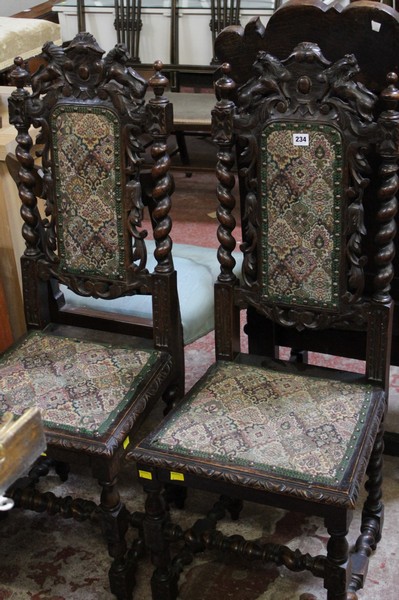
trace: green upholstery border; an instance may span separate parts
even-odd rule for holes
[[[211,367],[182,403],[147,440],[151,449],[193,459],[209,460],[233,469],[242,467],[261,471],[264,475],[287,476],[304,481],[340,485],[344,478],[357,444],[363,433],[368,414],[373,408],[373,386],[366,384],[352,383],[280,372],[265,368],[220,361]]]

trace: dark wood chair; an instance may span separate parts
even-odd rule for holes
[[[345,53],[354,53],[359,63],[361,71],[359,78],[373,92],[379,94],[386,85],[385,76],[387,72],[399,70],[399,13],[384,3],[356,1],[344,7],[339,4],[327,5],[317,0],[308,0],[305,4],[294,0],[285,3],[273,14],[265,27],[256,17],[247,25],[244,37],[240,28],[229,28],[229,43],[216,44],[221,60],[232,62],[233,74],[239,85],[245,85],[250,75],[250,66],[259,50],[271,53],[280,58],[284,58],[293,46],[303,39],[319,44],[325,56],[334,61]],[[277,357],[281,346],[293,348],[293,356],[306,361],[307,351],[365,360],[365,332],[347,333],[328,328],[322,331],[309,331],[299,339],[295,331],[282,328],[249,308],[247,327],[248,341],[253,352]],[[399,366],[399,255],[397,251],[394,260],[394,277],[392,281],[392,295],[395,304],[391,356],[391,365]],[[366,227],[375,228],[376,212],[372,186],[365,190],[364,206]],[[388,419],[386,424],[385,451],[399,456],[399,432],[395,431]],[[377,118],[382,106],[378,102],[372,111]],[[371,168],[378,170],[378,162],[370,160]]]
[[[378,98],[356,79],[360,69],[355,56],[349,53],[331,61],[316,44],[304,40],[280,59],[261,49],[255,56],[252,75],[242,87],[234,88],[234,57],[217,84],[218,101],[213,112],[213,135],[220,148],[217,163],[220,274],[215,285],[216,361],[167,418],[128,455],[137,462],[139,476],[147,494],[146,511],[140,523],[155,569],[151,582],[153,600],[176,599],[179,572],[198,553],[212,548],[234,553],[242,558],[273,562],[294,571],[307,571],[322,579],[329,600],[354,600],[365,581],[369,557],[381,539],[383,517],[382,480],[383,421],[387,405],[393,304],[390,296],[395,227],[399,122],[397,76],[389,73],[387,87]],[[364,331],[366,335],[366,367],[362,374],[286,362],[240,351],[240,312],[250,307],[283,328],[306,334],[310,330]],[[226,537],[216,526],[227,510],[236,519],[242,499],[323,517],[329,537],[325,555],[315,556],[263,541],[250,542],[239,536]],[[210,512],[187,530],[170,521],[161,491],[164,484],[209,490],[223,495]],[[233,167],[236,154],[243,223],[243,267],[240,281],[233,275],[235,236]],[[362,501],[360,534],[351,553],[346,536],[364,481],[367,492]],[[377,214],[375,230],[364,227],[364,189],[371,186]],[[380,161],[379,179],[369,181],[371,159]],[[229,30],[218,37],[218,49],[230,42]],[[383,103],[379,119],[373,117],[374,102]],[[246,31],[239,32],[244,49],[249,42]],[[368,255],[372,277],[364,270]]]
[[[163,398],[167,407],[184,392],[183,342],[175,271],[172,258],[170,206],[173,181],[170,176],[166,143],[171,124],[170,105],[162,93],[167,80],[157,71],[152,80],[157,94],[145,104],[146,81],[126,65],[128,54],[120,44],[105,55],[91,34],[79,33],[65,49],[50,42],[43,47],[48,61],[30,78],[22,59],[16,58],[13,76],[17,89],[12,92],[9,103],[10,121],[18,129],[16,155],[20,163],[18,184],[26,249],[21,261],[26,321],[30,333],[10,348],[0,359],[0,413],[9,412],[19,416],[28,406],[37,405],[42,412],[47,444],[47,460],[33,469],[28,479],[15,484],[8,494],[18,507],[84,520],[99,516],[113,562],[110,571],[111,591],[119,598],[130,598],[132,583],[127,561],[125,535],[130,517],[118,492],[117,479],[130,439],[157,401]],[[52,464],[63,479],[72,465],[90,469],[102,488],[98,504],[83,498],[57,498],[50,492],[43,494],[33,486],[39,477]],[[125,315],[71,305],[66,292],[101,304],[123,298],[152,297],[152,320],[141,318],[132,309]],[[152,136],[152,171],[143,175],[143,150],[141,139],[144,134]],[[153,228],[155,267],[150,269],[144,215]]]

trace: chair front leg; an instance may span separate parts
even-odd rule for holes
[[[173,568],[170,555],[169,547],[169,543],[165,535],[165,527],[169,520],[169,514],[166,508],[166,504],[162,495],[163,487],[158,481],[151,480],[145,483],[144,490],[147,495],[145,506],[145,517],[143,523],[143,531],[146,550],[150,551],[151,561],[155,568],[151,581],[152,596],[153,600],[176,600],[178,593],[178,570]]]
[[[352,560],[353,564],[353,568],[352,579],[350,589],[355,592],[364,586],[368,568],[369,558],[372,553],[376,550],[377,545],[381,538],[384,518],[384,506],[382,500],[382,479],[383,457],[384,444],[383,439],[383,423],[381,423],[380,429],[376,439],[367,470],[368,481],[366,483],[365,487],[368,493],[362,510],[361,532],[356,542],[355,549]]]
[[[351,560],[349,556],[349,545],[346,537],[349,529],[349,525],[353,515],[348,511],[343,509],[340,513],[336,513],[330,517],[326,518],[325,522],[327,530],[330,536],[327,546],[327,559],[325,567],[324,582],[324,586],[327,591],[327,600],[348,600],[348,591],[351,578]]]
[[[129,523],[129,513],[125,506],[121,501],[116,479],[115,477],[112,481],[99,481],[102,488],[100,506],[102,531],[108,546],[109,555],[114,559],[109,572],[109,577],[111,592],[120,600],[130,600],[132,597],[133,589],[135,582],[134,576],[129,572],[127,559],[126,555],[127,551],[127,546],[125,538]]]

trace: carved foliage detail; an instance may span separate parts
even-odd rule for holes
[[[91,34],[79,33],[66,49],[49,42],[43,46],[43,53],[47,61],[31,78],[31,94],[24,88],[29,82],[28,74],[21,74],[22,68],[16,60],[15,79],[19,88],[9,103],[14,124],[19,128],[17,155],[21,165],[20,173],[23,182],[20,188],[20,195],[23,205],[22,215],[24,220],[23,232],[27,245],[26,254],[43,254],[40,269],[43,276],[56,275],[78,293],[93,294],[102,297],[113,297],[123,290],[133,291],[138,285],[132,282],[131,273],[141,271],[145,272],[146,254],[144,239],[147,234],[141,227],[144,209],[140,181],[143,148],[140,138],[146,123],[144,96],[147,86],[147,82],[128,65],[129,56],[126,48],[119,43],[106,56]],[[123,280],[108,286],[104,283],[99,284],[89,275],[69,274],[60,270],[59,225],[59,215],[60,209],[57,205],[55,180],[53,140],[52,114],[56,105],[83,110],[105,110],[115,116],[117,144],[122,150],[119,160],[123,174],[120,184],[123,206],[115,209],[124,227],[116,227],[122,235],[119,240],[125,254]],[[39,130],[36,138],[42,163],[43,172],[40,178],[30,152],[32,142],[29,137],[29,129],[32,125]],[[35,187],[40,179],[40,195],[45,201],[45,214],[42,218],[38,213]]]

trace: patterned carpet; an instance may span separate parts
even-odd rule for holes
[[[15,510],[7,514],[0,524],[0,600],[111,600],[107,575],[109,559],[97,524],[79,523],[29,512]],[[321,581],[306,573],[292,573],[286,570],[278,570],[274,565],[244,564],[217,552],[196,558],[181,577],[180,600],[300,600],[323,600],[325,596]],[[233,524],[227,519],[223,524],[224,533],[237,533],[252,539],[267,539],[314,554],[323,553],[326,542],[326,532],[320,519],[251,504],[246,504],[238,523]],[[398,568],[399,479],[398,458],[386,457],[384,469],[384,492],[386,515],[383,537],[376,554],[370,563],[366,591],[359,593],[359,600],[397,600]],[[194,174],[189,186],[183,172],[176,176],[177,191],[174,203],[174,237],[177,242],[216,246],[214,212],[216,207],[213,176]],[[206,369],[213,359],[213,334],[209,334],[186,348],[187,386],[191,385]],[[79,489],[84,497],[97,499],[100,489],[84,471],[71,475],[67,483],[59,485],[55,475],[50,476],[46,484],[58,495],[71,493]],[[173,512],[172,516],[185,524],[191,523],[206,512],[214,502],[214,498],[202,492],[191,492],[189,496],[184,514]],[[122,493],[129,510],[142,510],[144,499],[131,467],[124,469],[121,480]],[[391,379],[391,407],[387,422],[391,430],[399,431],[399,368],[393,368]],[[148,559],[144,559],[138,569],[135,600],[150,600],[149,581],[151,570]],[[330,358],[312,356],[312,360],[332,364]],[[356,511],[353,526],[355,536],[360,515]],[[186,206],[193,217],[191,221],[184,212]],[[153,416],[154,421],[160,417],[159,409]],[[135,533],[132,529],[128,539],[133,540]],[[195,194],[187,191],[194,188]]]

